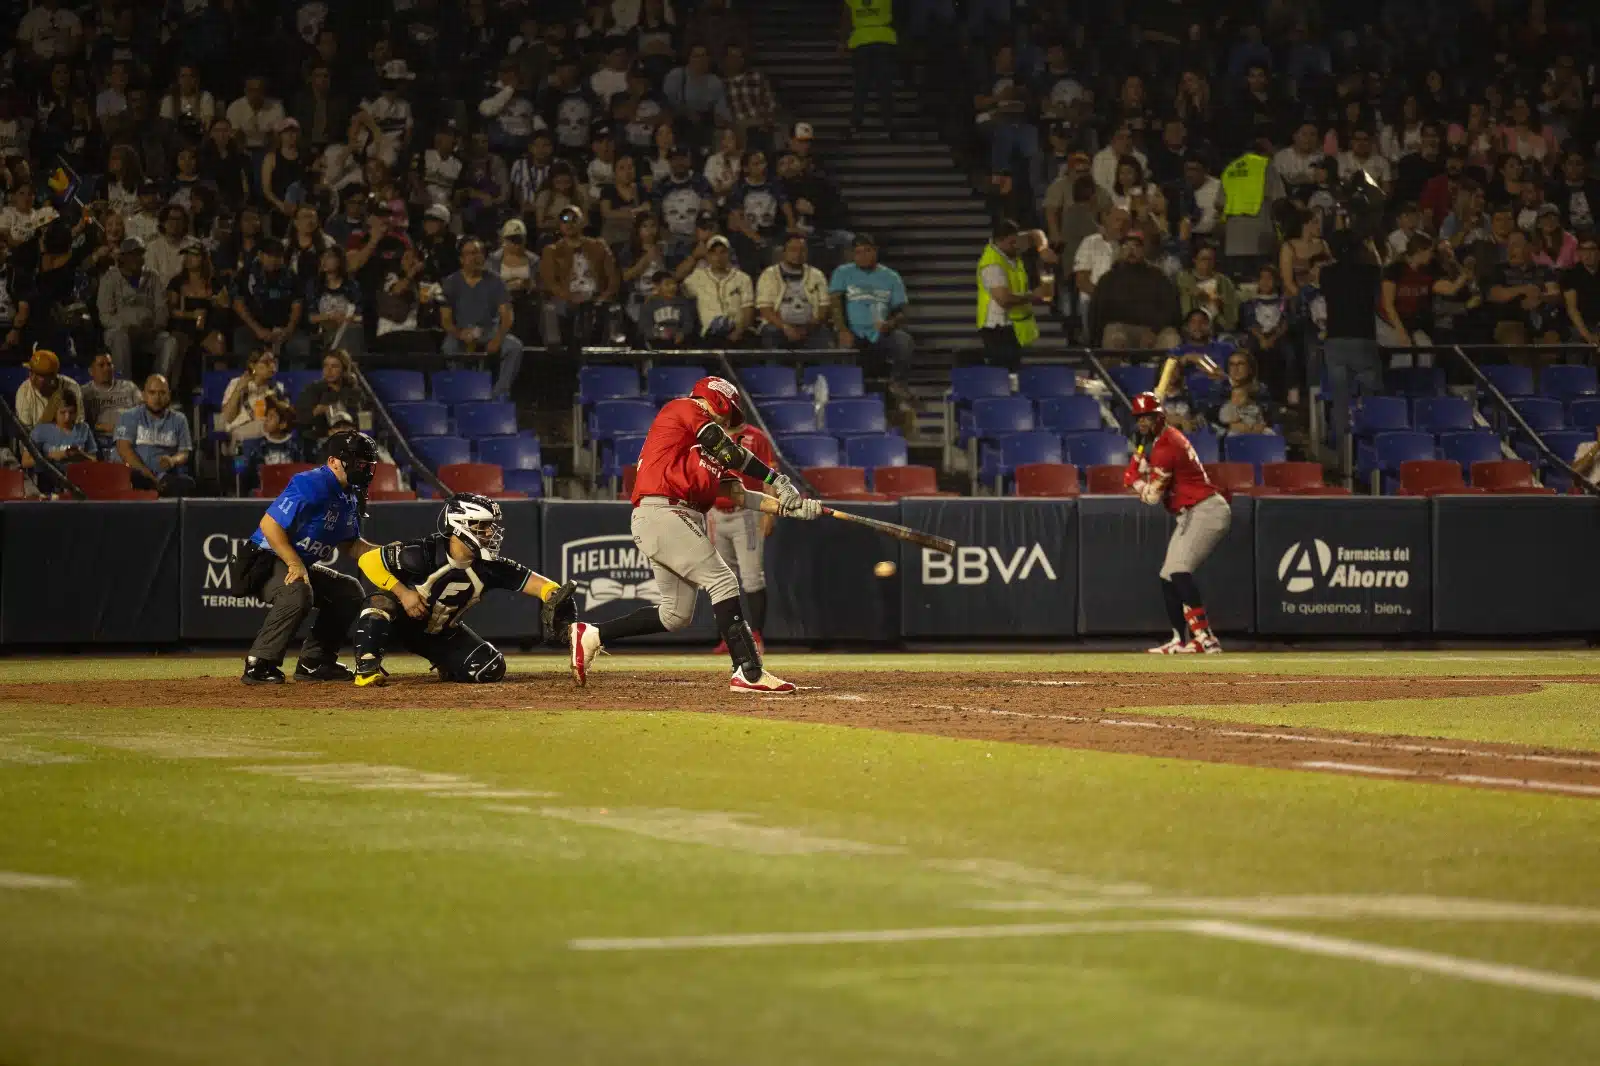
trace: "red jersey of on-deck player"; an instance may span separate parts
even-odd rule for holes
[[[775,461],[773,448],[769,438],[760,430],[752,425],[745,423],[735,430],[730,431],[731,438],[752,453],[770,468],[774,467]],[[737,475],[747,489],[757,492],[766,492],[764,484],[758,479],[743,473]],[[718,510],[730,511],[734,509],[733,502],[725,492],[720,492],[716,502]]]
[[[1176,428],[1168,426],[1157,437],[1144,457],[1137,455],[1131,458],[1123,481],[1129,487],[1141,477],[1165,477],[1164,506],[1175,514],[1219,492],[1210,482],[1204,468],[1186,437]]]
[[[708,511],[716,501],[724,468],[709,457],[703,455],[695,434],[712,418],[699,404],[687,397],[670,401],[659,411],[648,432],[637,467],[632,503],[637,506],[643,496],[658,496],[684,501],[702,512]]]

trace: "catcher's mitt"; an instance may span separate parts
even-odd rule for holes
[[[569,628],[577,619],[577,608],[574,598],[577,585],[570,581],[556,589],[543,604],[541,611],[541,622],[545,644],[553,646],[566,646],[569,640]]]

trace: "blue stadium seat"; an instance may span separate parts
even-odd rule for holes
[[[1557,457],[1570,464],[1581,446],[1594,440],[1594,433],[1572,430],[1561,430],[1541,434],[1546,445]]]
[[[1257,485],[1262,483],[1262,465],[1286,461],[1286,445],[1282,436],[1263,434],[1239,434],[1226,437],[1223,442],[1223,458],[1229,462],[1248,462],[1254,467]]]
[[[211,370],[203,372],[200,393],[200,404],[208,408],[220,408],[228,385],[238,374],[230,370]],[[6,387],[3,378],[0,378],[0,388],[7,388],[4,396],[8,402],[13,402],[16,387]],[[26,368],[5,368],[6,371],[21,371],[21,380],[26,380],[28,376]],[[418,394],[413,398],[420,401],[425,398],[420,387],[422,375],[418,374]],[[377,389],[377,384],[374,380],[374,389],[386,404],[399,401],[392,401]],[[21,382],[16,383],[19,388]]]
[[[829,398],[857,398],[865,395],[865,386],[863,372],[859,366],[848,364],[822,364],[803,368],[802,379],[804,389],[811,390],[818,378],[826,378]]]
[[[1485,430],[1441,433],[1438,437],[1440,457],[1461,463],[1465,478],[1470,482],[1471,464],[1478,461],[1494,461],[1503,458],[1500,439],[1495,433]]]
[[[585,407],[602,400],[640,397],[641,393],[638,371],[631,366],[593,365],[579,368],[579,386],[577,402]]]
[[[851,437],[844,442],[844,465],[860,467],[870,471],[878,467],[908,465],[908,449],[904,438],[894,434]]]
[[[814,405],[811,400],[783,400],[760,405],[759,412],[773,434],[814,433],[818,430]]]
[[[1473,407],[1470,401],[1457,396],[1427,396],[1414,399],[1413,421],[1416,429],[1437,433],[1472,430],[1474,426]]]
[[[799,434],[779,437],[776,443],[779,450],[794,466],[801,468],[835,466],[839,465],[839,441],[834,437],[823,434]]]
[[[1534,395],[1534,384],[1532,371],[1530,367],[1508,364],[1481,364],[1480,368],[1484,375],[1508,398]]]
[[[291,403],[297,402],[301,392],[306,386],[320,379],[322,375],[320,370],[312,370],[292,371],[280,370],[276,376],[277,381],[282,385],[285,395]]]
[[[442,436],[450,433],[448,410],[443,404],[431,402],[397,403],[390,406],[389,411],[396,424],[408,438],[427,436]]]
[[[873,396],[841,400],[830,400],[824,407],[824,428],[828,433],[841,436],[883,433],[887,431],[887,419],[881,396]]]
[[[1565,417],[1562,405],[1559,400],[1543,397],[1524,397],[1512,401],[1512,405],[1532,430],[1542,435],[1565,428]]]
[[[1382,475],[1382,491],[1384,495],[1391,495],[1397,492],[1400,463],[1413,460],[1431,460],[1437,457],[1436,443],[1432,435],[1421,431],[1398,430],[1378,433],[1373,440],[1373,460],[1375,467]]]
[[[1359,400],[1353,415],[1353,431],[1356,437],[1366,438],[1385,432],[1411,429],[1411,423],[1406,400],[1400,397],[1382,396],[1369,396]]]
[[[1385,392],[1413,398],[1441,396],[1445,393],[1446,377],[1442,367],[1406,367],[1390,369],[1383,374]]]
[[[607,440],[623,435],[647,433],[658,411],[652,402],[641,399],[617,399],[597,401],[590,412],[588,430],[591,437],[597,440]]]
[[[517,432],[516,408],[511,402],[472,402],[460,404],[454,407],[457,435],[473,439],[500,436],[514,436]]]
[[[503,470],[539,470],[542,466],[541,444],[537,439],[520,436],[498,436],[479,440],[476,444],[477,461],[501,466]]]
[[[410,444],[422,460],[436,472],[440,466],[471,462],[471,447],[466,439],[454,436],[419,436],[410,438]]]
[[[1052,433],[1036,430],[1012,434],[1001,439],[999,451],[1002,476],[1009,476],[1017,465],[1042,462],[1057,463],[1064,461],[1061,438]]]
[[[599,475],[602,479],[621,479],[625,466],[637,464],[646,436],[641,434],[631,434],[616,437],[604,449],[601,456]]]
[[[1596,426],[1600,426],[1600,398],[1584,398],[1574,400],[1571,404],[1568,411],[1568,422],[1575,429],[1588,431],[1592,433]]]
[[[1069,462],[1080,468],[1102,465],[1124,465],[1128,462],[1130,450],[1127,439],[1114,431],[1072,434],[1064,439]]]
[[[799,392],[794,371],[791,367],[777,366],[750,366],[740,368],[738,372],[741,384],[750,395],[758,400],[796,397]]]
[[[1039,400],[1050,397],[1070,397],[1076,393],[1076,375],[1072,369],[1064,365],[1049,364],[1025,366],[1021,368],[1018,376],[1019,392],[1030,399]]]
[[[957,404],[965,404],[982,398],[1005,397],[1012,395],[1009,372],[1004,367],[981,366],[954,367],[951,372],[951,401]]]
[[[973,427],[972,435],[984,439],[992,439],[1015,433],[1032,431],[1035,427],[1033,402],[1022,396],[1006,396],[977,399],[972,404]]]
[[[1219,406],[1226,401],[1229,387],[1227,380],[1215,378],[1201,370],[1190,370],[1185,377],[1185,386],[1192,401],[1203,407]]]
[[[1094,397],[1083,395],[1066,395],[1045,398],[1039,401],[1038,421],[1039,427],[1058,433],[1068,433],[1098,431],[1105,427],[1099,403]]]
[[[1539,374],[1539,391],[1541,395],[1554,398],[1565,403],[1582,396],[1592,396],[1600,391],[1600,386],[1594,366],[1555,364],[1546,366]]]
[[[24,366],[0,366],[0,388],[7,403],[14,403],[16,394],[21,385],[29,379],[30,373]],[[213,373],[223,375],[222,387],[225,388],[228,380],[237,375],[226,371],[220,372],[207,372],[208,379]],[[207,406],[219,406],[221,401],[221,391],[219,390],[215,401]]]
[[[373,370],[365,374],[374,392],[385,405],[420,402],[427,399],[426,381],[422,372],[408,370]],[[230,377],[235,376],[228,372],[208,372],[206,376],[208,383],[212,373],[226,374]]]
[[[492,377],[487,371],[461,370],[435,372],[430,377],[431,399],[450,405],[488,401],[492,399]]]
[[[647,390],[650,398],[658,404],[671,399],[688,396],[695,383],[706,374],[700,366],[654,366],[647,372]]]
[[[535,468],[531,469],[503,469],[503,482],[507,492],[521,492],[532,498],[539,498],[543,497],[544,478],[542,470]]]
[[[1124,365],[1111,368],[1109,372],[1110,377],[1130,400],[1139,393],[1153,391],[1157,382],[1158,372],[1155,367],[1132,365]]]
[[[1220,461],[1220,443],[1214,432],[1206,427],[1186,434],[1198,458],[1202,464],[1212,464]]]

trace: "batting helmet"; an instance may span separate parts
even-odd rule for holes
[[[1136,395],[1131,402],[1131,411],[1136,418],[1145,415],[1154,415],[1160,418],[1164,417],[1164,412],[1160,401],[1153,392],[1143,392]]]
[[[703,400],[713,413],[727,418],[730,427],[739,426],[743,421],[738,389],[734,384],[723,378],[714,376],[707,376],[697,381],[690,393],[691,397]]]

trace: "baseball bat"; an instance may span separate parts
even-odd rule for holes
[[[1163,402],[1175,380],[1180,363],[1176,357],[1168,357],[1164,362],[1154,393],[1158,400]]]
[[[820,511],[826,516],[864,526],[885,535],[947,554],[954,554],[957,546],[954,541],[905,526],[850,513],[823,506]],[[780,515],[777,499],[770,497],[763,498],[761,510],[765,514]]]

